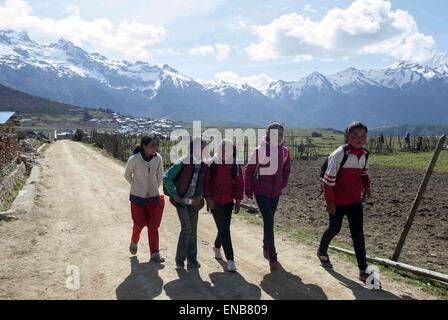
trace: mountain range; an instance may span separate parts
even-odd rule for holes
[[[271,120],[279,120],[292,127],[327,127],[342,128],[350,121],[356,119],[364,121],[374,127],[407,123],[448,124],[448,56],[440,54],[426,64],[411,62],[398,62],[381,70],[360,70],[351,68],[332,75],[326,75],[316,72],[295,81],[273,81],[266,90],[262,92],[246,84],[241,85],[219,81],[209,82],[199,82],[167,65],[157,66],[141,61],[134,62],[113,60],[97,53],[89,53],[63,38],[53,44],[41,44],[31,40],[27,33],[0,29],[0,83],[14,89],[63,103],[92,108],[108,108],[123,114],[187,121],[200,120],[212,124],[222,124],[226,123],[264,125]]]

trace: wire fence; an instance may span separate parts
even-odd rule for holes
[[[290,155],[292,160],[315,160],[327,156],[344,143],[342,135],[329,137],[321,136],[314,137],[299,135],[292,135],[285,134],[284,145],[289,149]],[[438,138],[434,136],[422,137],[410,137],[408,140],[400,137],[369,137],[366,147],[372,154],[391,154],[401,152],[425,152],[434,150],[437,144]],[[131,135],[107,133],[100,133],[92,130],[89,142],[106,151],[114,157],[122,161],[127,161],[135,148],[140,142],[140,135]],[[172,158],[177,158],[180,154],[173,154],[174,147],[178,144],[178,141],[172,141],[163,137],[158,137],[158,151],[163,157],[165,166],[170,166]],[[252,152],[251,148],[255,145],[253,141],[249,141],[244,139],[243,156],[238,158],[246,164]]]

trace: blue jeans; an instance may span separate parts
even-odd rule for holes
[[[199,212],[190,206],[183,204],[178,204],[176,207],[181,226],[181,231],[179,237],[177,248],[176,257],[176,263],[180,264],[184,264],[186,258],[190,262],[194,263],[197,262],[197,232],[198,216]]]
[[[263,218],[263,223],[264,235],[263,242],[264,248],[268,250],[269,254],[270,261],[277,261],[277,257],[275,245],[274,234],[274,218],[280,197],[272,198],[262,195],[255,195],[256,201]]]

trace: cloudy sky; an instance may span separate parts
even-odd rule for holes
[[[353,66],[362,69],[384,67],[398,60],[426,61],[434,52],[448,52],[448,0],[442,0],[282,0],[271,1],[253,0],[94,0],[0,0],[0,29],[26,30],[32,39],[45,43],[55,42],[62,37],[73,42],[86,50],[98,52],[115,59],[140,60],[159,65],[168,64],[184,74],[200,80],[220,79],[237,82],[247,82],[260,88],[272,79],[296,80],[316,70],[327,75]]]

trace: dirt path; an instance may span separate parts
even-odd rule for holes
[[[336,271],[329,273],[317,265],[313,248],[277,237],[279,257],[285,269],[270,273],[267,263],[262,257],[261,248],[262,228],[235,218],[232,225],[232,234],[239,273],[231,274],[223,272],[224,267],[212,257],[211,249],[216,230],[212,217],[206,213],[200,213],[198,237],[199,257],[202,267],[198,270],[175,271],[174,258],[180,225],[175,211],[171,204],[167,206],[161,226],[161,248],[168,261],[162,266],[148,262],[147,237],[143,233],[137,257],[131,258],[128,249],[131,227],[128,197],[129,188],[123,177],[124,168],[115,161],[84,145],[69,141],[60,141],[51,145],[42,161],[42,168],[38,191],[38,207],[14,221],[0,223],[0,298],[15,299],[231,299],[356,299],[432,298],[417,288],[383,279],[384,291],[366,290],[356,279],[356,267],[350,263],[335,257]],[[70,264],[80,268],[80,290],[66,289],[66,269]]]

